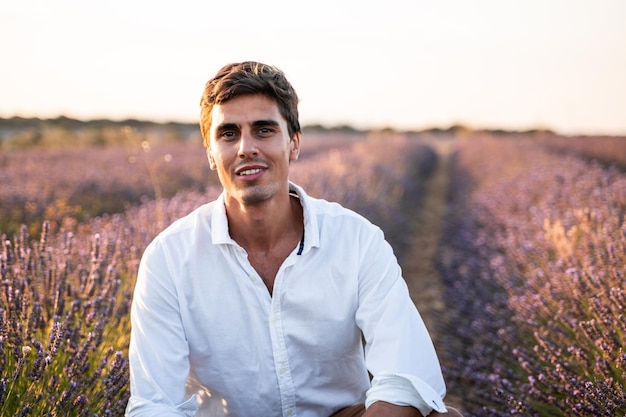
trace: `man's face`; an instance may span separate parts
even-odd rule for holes
[[[290,139],[286,121],[282,116],[275,102],[262,94],[240,96],[213,107],[210,131],[210,145],[207,151],[211,169],[216,170],[226,193],[226,204],[232,203],[234,198],[239,204],[252,205],[270,200],[278,192],[288,193],[288,171],[290,161],[297,159],[300,141],[299,133]]]

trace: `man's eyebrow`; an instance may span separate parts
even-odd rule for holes
[[[268,120],[259,120],[252,122],[252,126],[254,127],[273,126],[279,126],[279,122],[275,120],[271,119],[266,119]]]
[[[228,130],[237,129],[240,127],[235,123],[224,123],[217,126],[216,125],[216,130],[219,131]]]

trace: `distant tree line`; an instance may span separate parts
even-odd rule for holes
[[[98,119],[85,121],[62,116],[50,119],[17,117],[0,118],[0,149],[11,149],[35,146],[53,147],[68,146],[93,146],[120,145],[128,143],[130,135],[134,138],[149,137],[160,142],[168,142],[192,140],[201,140],[198,123],[169,122],[165,123],[133,119],[118,120]],[[373,129],[361,129],[345,124],[333,126],[318,124],[312,124],[303,127],[304,132],[325,133],[358,134],[372,132],[414,134],[425,134],[439,136],[457,136],[483,132],[498,135],[520,134],[526,136],[555,136],[552,131],[545,129],[536,129],[517,131],[498,129],[488,129],[478,130],[457,124],[446,128],[436,127],[419,130],[400,130],[389,127]]]
[[[62,116],[54,119],[26,118],[19,117],[5,118],[0,118],[0,148],[21,148],[33,146],[55,147],[68,145],[73,146],[98,146],[127,144],[143,137],[150,137],[152,141],[165,142],[182,141],[200,138],[200,131],[197,124],[172,122],[162,123],[132,119],[117,121],[102,119],[83,121]]]

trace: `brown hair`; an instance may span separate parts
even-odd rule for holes
[[[223,103],[236,97],[249,94],[262,94],[275,101],[281,114],[286,120],[290,138],[301,131],[298,113],[298,98],[294,89],[288,81],[284,73],[276,67],[252,61],[227,64],[211,79],[207,82],[200,102],[200,126],[205,145],[209,147],[212,109],[214,105]]]

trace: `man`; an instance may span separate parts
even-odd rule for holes
[[[289,180],[289,164],[297,159],[301,142],[296,93],[279,69],[258,62],[227,64],[207,83],[201,102],[201,127],[210,166],[218,175],[224,191],[216,201],[204,205],[166,229],[146,249],[139,270],[131,315],[133,327],[130,346],[131,392],[127,416],[194,416],[200,408],[217,414],[242,417],[415,416],[447,412],[442,400],[445,388],[438,360],[426,328],[410,299],[399,266],[380,229],[353,212],[323,200],[313,199]],[[189,396],[191,384],[198,395]]]

